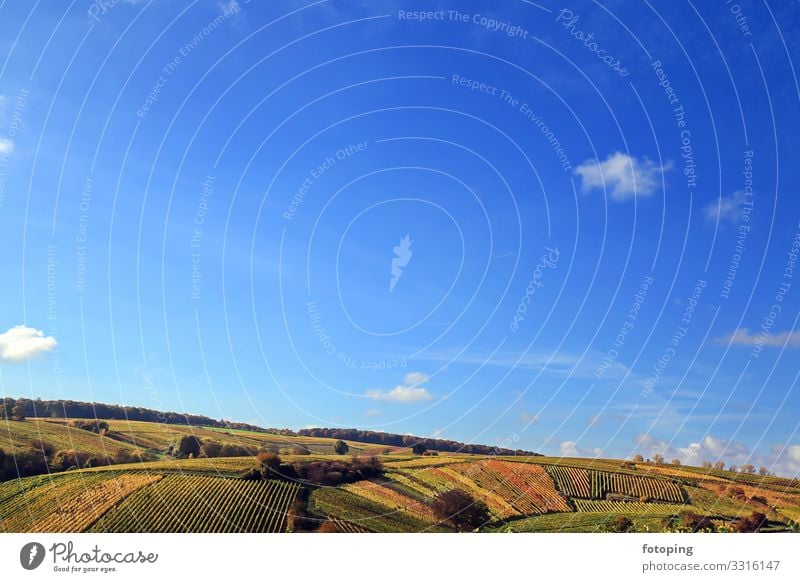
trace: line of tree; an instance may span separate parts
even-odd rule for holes
[[[391,447],[407,447],[411,448],[418,444],[424,446],[426,451],[430,449],[446,452],[456,452],[486,455],[542,456],[537,453],[518,449],[514,450],[495,446],[476,444],[468,444],[451,440],[419,437],[411,435],[404,435],[349,428],[345,429],[335,428],[310,428],[297,431],[298,436],[320,437],[353,441],[365,443],[383,445]]]
[[[174,424],[246,430],[291,436],[294,435],[294,431],[288,429],[264,428],[246,423],[218,420],[202,415],[172,412],[163,412],[148,408],[68,400],[50,400],[19,398],[7,398],[0,400],[0,419],[23,420],[27,417],[43,419],[52,418],[120,420],[141,421],[169,424]]]

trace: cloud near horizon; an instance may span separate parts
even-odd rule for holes
[[[625,201],[640,196],[644,197],[652,195],[656,191],[659,180],[664,172],[672,167],[672,163],[666,162],[662,167],[645,157],[638,159],[621,152],[615,152],[599,163],[596,159],[587,160],[575,168],[574,173],[581,177],[582,187],[585,192],[595,189],[609,189],[612,201]]]
[[[374,400],[401,403],[411,403],[429,400],[433,398],[429,391],[422,384],[428,381],[428,377],[425,373],[412,372],[405,375],[403,383],[396,386],[389,390],[366,390],[365,395],[369,398]]]
[[[24,325],[19,325],[9,329],[0,335],[0,359],[4,361],[18,363],[29,359],[42,353],[49,352],[57,346],[57,341],[52,337],[45,336],[44,332]]]
[[[562,457],[571,457],[594,458],[603,456],[603,449],[599,448],[584,449],[579,447],[575,441],[564,441],[560,443],[560,453]]]
[[[721,337],[715,338],[714,343],[723,345],[727,344],[752,347],[756,345],[775,348],[781,348],[785,347],[800,348],[800,332],[793,331],[791,332],[769,333],[763,332],[753,333],[747,328],[740,328],[735,331],[727,335]]]

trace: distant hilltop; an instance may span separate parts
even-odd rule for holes
[[[167,424],[210,427],[252,431],[289,436],[307,436],[349,440],[378,445],[410,447],[420,443],[430,450],[485,455],[542,456],[536,452],[479,444],[469,444],[447,439],[429,438],[349,428],[313,428],[296,431],[285,428],[266,428],[246,423],[215,419],[202,415],[172,412],[165,412],[147,408],[67,400],[49,400],[6,397],[0,401],[0,418],[12,418],[14,409],[20,407],[25,417],[42,419],[53,418],[142,421]]]

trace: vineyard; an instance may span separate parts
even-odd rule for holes
[[[584,498],[591,498],[591,492],[589,476],[588,472],[584,469],[566,466],[554,465],[549,465],[545,467],[552,477],[560,491],[571,497]]]
[[[62,420],[13,422],[12,455],[19,447],[32,447],[25,439],[37,433],[61,447],[102,452],[142,450],[157,460],[83,468],[0,482],[0,532],[274,532],[323,530],[334,532],[448,532],[459,527],[451,520],[441,521],[434,512],[438,494],[458,489],[486,505],[490,518],[481,531],[610,531],[617,516],[629,516],[637,531],[662,531],[666,518],[688,511],[713,517],[724,530],[755,511],[764,512],[777,530],[800,526],[800,481],[766,476],[736,474],[697,467],[624,462],[618,460],[453,454],[413,456],[408,448],[393,448],[354,443],[349,452],[366,461],[360,452],[371,451],[380,461],[377,472],[345,479],[342,465],[351,462],[351,455],[334,455],[332,439],[305,437],[294,439],[304,450],[289,446],[288,438],[249,430],[217,429],[109,420],[110,437],[79,429]],[[307,481],[295,482],[261,479],[254,456],[177,458],[163,452],[185,434],[200,435],[204,442],[232,443],[253,451],[272,451],[280,445],[280,463],[290,465]],[[331,480],[310,477],[326,467]]]
[[[502,519],[539,513],[572,511],[567,501],[558,491],[550,475],[541,466],[488,459],[479,461],[451,463],[438,466],[429,466],[421,468],[408,467],[402,462],[403,470],[398,470],[399,463],[392,463],[389,477],[406,488],[430,499],[439,492],[457,488],[463,489],[486,504],[491,514],[498,519]]]
[[[666,516],[676,514],[685,509],[685,506],[677,504],[659,504],[639,502],[616,502],[612,501],[575,499],[574,502],[578,512],[592,512],[622,514],[640,514]]]
[[[347,522],[358,528],[374,532],[404,532],[447,531],[431,522],[427,518],[423,519],[413,512],[391,509],[376,502],[341,488],[324,488],[314,491],[311,495],[309,506],[314,513],[322,514],[334,519]]]
[[[95,486],[115,477],[115,473],[108,471],[104,473],[83,474],[69,473],[53,477],[46,476],[33,478],[30,483],[17,481],[3,484],[2,497],[0,504],[0,532],[22,532],[31,531],[39,524],[53,515],[59,508],[66,507],[74,499]]]
[[[604,499],[610,493],[639,498],[644,498],[673,503],[684,503],[686,499],[685,495],[679,485],[674,482],[647,477],[638,477],[624,474],[589,471],[591,490],[591,498],[596,499]]]
[[[29,531],[40,532],[83,532],[102,516],[108,510],[134,492],[161,479],[162,475],[153,475],[130,473],[102,481],[84,489],[81,493],[59,506],[49,515],[32,526]]]
[[[396,511],[408,512],[412,514],[417,518],[427,523],[433,523],[436,521],[431,508],[427,505],[410,497],[396,491],[386,486],[381,485],[368,481],[363,481],[353,484],[345,485],[343,489],[367,500]]]
[[[299,485],[277,481],[249,481],[200,476],[168,475],[156,483],[137,491],[100,518],[90,531],[99,532],[191,532],[214,533],[241,532],[281,532],[287,530],[287,512],[299,489]]]

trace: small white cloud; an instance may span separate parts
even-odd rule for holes
[[[0,138],[0,154],[9,154],[13,153],[14,149],[14,143],[12,140],[5,138]]]
[[[576,441],[563,441],[560,445],[560,452],[562,457],[587,457],[591,458],[595,457],[599,457],[603,455],[603,450],[599,448],[586,449],[578,447]]]
[[[376,408],[371,408],[373,409],[369,409],[364,412],[364,415],[368,417],[372,417],[380,415],[381,411],[380,410]]]
[[[386,401],[404,403],[409,403],[428,400],[432,399],[432,396],[426,388],[422,387],[409,387],[399,385],[388,391],[372,390],[366,391],[366,396],[372,399]]]
[[[531,413],[523,411],[520,415],[520,422],[527,424],[533,424],[538,422],[538,414]]]
[[[426,382],[429,378],[426,374],[418,372],[412,372],[405,375],[404,380],[404,384],[410,386],[414,386],[422,384]]]
[[[620,152],[615,152],[607,157],[604,161],[587,160],[575,168],[575,173],[581,177],[583,191],[589,191],[595,189],[610,189],[611,199],[618,201],[623,201],[639,196],[649,196],[655,192],[661,175],[672,167],[669,161],[661,167],[646,157],[639,159]]]
[[[716,222],[729,221],[727,222],[737,223],[743,212],[742,206],[745,201],[745,193],[741,191],[737,191],[729,196],[719,198],[710,203],[703,208],[703,214],[707,220]]]
[[[433,398],[429,391],[424,387],[419,385],[429,380],[426,374],[417,372],[413,372],[405,375],[403,384],[398,385],[390,390],[369,390],[365,392],[366,396],[374,400],[402,403],[410,403],[428,400]]]
[[[766,332],[750,333],[749,328],[740,328],[732,333],[715,339],[715,343],[723,345],[734,345],[754,347],[756,346],[778,348],[789,347],[796,348],[800,348],[800,332],[783,332],[771,334]]]
[[[0,359],[10,362],[21,362],[39,354],[50,351],[56,347],[57,343],[55,338],[45,336],[44,332],[24,325],[20,325],[12,328],[0,335]]]

